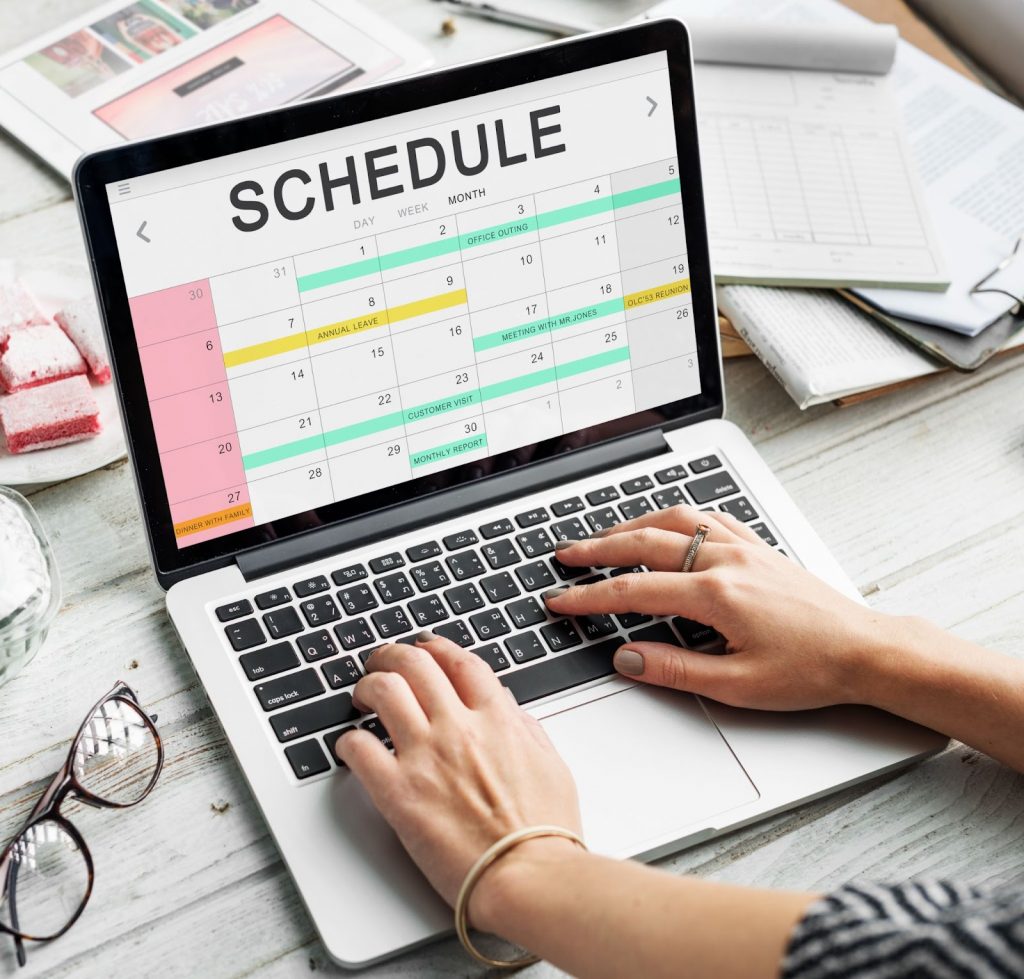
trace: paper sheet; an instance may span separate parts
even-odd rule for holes
[[[67,177],[81,153],[118,142],[209,124],[414,71],[431,63],[427,50],[353,0],[236,0],[228,4],[207,0],[113,0],[0,57],[0,124]]]
[[[942,290],[949,282],[917,181],[887,77],[863,74],[698,64],[696,82],[702,158],[713,265],[718,281],[770,283],[780,285],[882,285]],[[741,20],[759,20],[762,9],[784,5],[766,0],[728,0],[710,8],[703,0],[669,0],[652,8],[646,15],[706,18],[709,13],[738,14]]]

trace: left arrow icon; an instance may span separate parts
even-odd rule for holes
[[[146,243],[150,243],[151,239],[144,233],[144,229],[145,229],[148,222],[144,220],[140,225],[136,233],[137,237],[141,239]]]

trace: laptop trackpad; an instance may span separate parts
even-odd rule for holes
[[[542,723],[574,774],[578,787],[586,837],[593,850],[622,857],[644,853],[672,838],[680,838],[724,822],[714,817],[757,799],[759,795],[715,725],[709,719],[698,700],[691,695],[655,688],[638,686],[544,718]]]

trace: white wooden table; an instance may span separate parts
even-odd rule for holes
[[[337,972],[320,943],[164,612],[163,596],[151,573],[129,467],[123,462],[31,495],[56,550],[65,586],[65,605],[43,650],[23,673],[0,691],[0,835],[5,841],[61,762],[83,712],[119,677],[131,683],[158,718],[168,755],[156,793],[136,810],[120,813],[73,806],[73,818],[88,840],[98,867],[91,906],[67,936],[47,946],[30,946],[27,976],[290,976]],[[1011,654],[1024,655],[1024,359],[999,361],[973,376],[946,376],[861,407],[799,411],[757,361],[749,358],[726,366],[729,416],[747,431],[871,604],[883,610],[921,613],[971,639]],[[664,870],[764,886],[826,889],[855,876],[894,881],[910,876],[950,875],[973,882],[1015,880],[1024,886],[1024,778],[958,746],[905,774],[859,787],[695,848],[663,862]],[[84,258],[68,185],[10,140],[0,136],[0,255],[56,255]],[[426,0],[375,0],[375,6],[430,45],[444,64],[535,42],[534,34],[460,18],[455,36],[440,38],[441,10]],[[0,43],[5,49],[92,5],[94,0],[0,0]],[[468,975],[476,973],[452,939],[371,970],[368,975]],[[594,20],[613,22],[645,4],[591,0]],[[14,973],[13,944],[0,940],[0,969]],[[545,977],[557,971],[541,963],[526,974]]]

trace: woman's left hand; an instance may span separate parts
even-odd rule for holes
[[[469,868],[490,845],[512,831],[536,824],[555,824],[578,833],[582,830],[574,780],[538,721],[522,710],[482,659],[447,640],[426,632],[416,646],[393,644],[381,647],[368,659],[367,674],[355,685],[353,699],[360,710],[376,712],[392,737],[394,755],[370,732],[355,729],[339,737],[337,753],[363,784],[385,820],[393,827],[407,851],[442,897],[452,905]],[[515,848],[501,863],[538,849],[575,846],[563,838],[533,839]],[[491,872],[487,873],[476,890],[469,914],[478,925],[483,924],[474,910]]]

